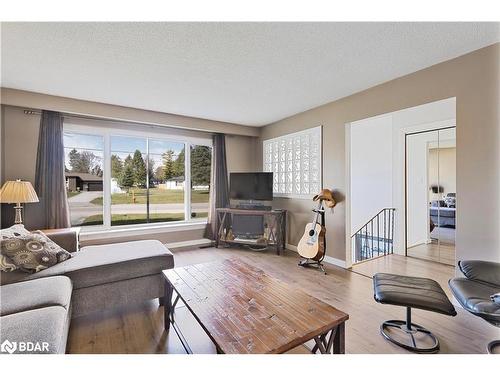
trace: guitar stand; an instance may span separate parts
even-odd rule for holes
[[[326,275],[327,273],[322,263],[326,254],[326,237],[325,239],[325,244],[324,242],[325,250],[323,254],[323,255],[319,260],[303,259],[299,261],[298,266],[305,267],[311,267],[316,268],[321,271]],[[316,213],[319,212],[321,217],[321,222],[322,226],[325,226],[325,209],[313,209],[312,211]]]
[[[326,275],[327,273],[323,266],[322,260],[324,259],[322,258],[321,260],[315,261],[313,261],[309,259],[304,259],[299,262],[298,265],[302,267],[314,267],[320,270]]]

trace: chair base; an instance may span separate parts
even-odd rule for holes
[[[407,321],[401,320],[390,320],[383,322],[380,328],[380,332],[385,339],[409,351],[417,353],[434,353],[438,352],[440,347],[438,339],[429,331],[423,327],[419,325],[412,323],[411,322],[409,326]],[[412,345],[411,346],[403,343],[397,340],[390,335],[386,329],[390,327],[391,328],[395,328],[400,330],[410,337]],[[428,347],[419,347],[416,342],[414,335],[414,334],[418,333],[422,333],[429,337],[433,339],[433,345]]]
[[[494,349],[498,346],[500,346],[500,340],[495,340],[490,342],[489,342],[487,346],[487,350],[488,354],[495,354],[497,353],[494,353]]]
[[[380,328],[380,332],[385,339],[409,351],[417,353],[435,353],[439,351],[439,341],[430,331],[419,325],[412,323],[411,314],[411,308],[406,306],[406,320],[390,320],[383,322]],[[395,328],[400,330],[410,337],[412,345],[411,346],[403,343],[390,336],[387,330],[388,327]],[[417,333],[422,333],[428,337],[432,338],[433,342],[432,346],[426,347],[418,347],[414,335]]]

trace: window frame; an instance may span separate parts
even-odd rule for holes
[[[104,141],[103,156],[103,225],[97,225],[81,226],[82,230],[89,231],[111,230],[129,228],[145,228],[163,226],[175,226],[181,224],[203,224],[207,222],[208,218],[191,218],[191,154],[190,150],[192,145],[208,146],[213,147],[212,139],[195,137],[175,134],[169,134],[164,131],[144,131],[125,129],[113,127],[108,127],[74,124],[69,121],[64,123],[63,132],[86,135],[93,135],[102,136]],[[137,224],[115,225],[111,225],[111,136],[133,137],[146,139],[147,153],[149,157],[149,139],[183,143],[185,150],[185,160],[184,166],[185,170],[184,209],[184,220],[169,222],[158,222]]]
[[[323,171],[322,167],[323,151],[323,132],[322,125],[318,126],[272,138],[267,139],[263,141],[262,154],[263,157],[262,162],[262,170],[266,172],[266,145],[283,140],[287,140],[309,134],[313,134],[319,136],[319,146],[320,148],[318,154],[318,169],[319,173],[318,180],[318,191],[322,188],[323,182]],[[274,191],[274,180],[273,183],[273,197],[281,198],[305,199],[310,200],[317,192],[300,194],[294,193],[282,193]],[[285,184],[290,182],[285,180]]]

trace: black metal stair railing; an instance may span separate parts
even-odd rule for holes
[[[354,259],[354,263],[380,256],[391,254],[393,254],[394,230],[394,224],[395,208],[385,208],[381,210],[356,232],[351,237],[351,245],[353,249]]]

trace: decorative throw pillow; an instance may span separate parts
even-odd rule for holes
[[[9,238],[25,236],[31,233],[23,227],[25,226],[21,224],[17,224],[8,228],[0,230],[0,243]],[[0,270],[5,272],[9,272],[14,271],[18,268],[9,258],[0,253]]]
[[[10,237],[2,240],[0,248],[2,255],[10,259],[20,270],[31,273],[37,272],[55,265],[70,258],[71,254],[62,248],[40,232],[35,232],[27,235]]]
[[[0,271],[9,272],[11,272],[17,270],[18,268],[9,258],[0,254]]]

